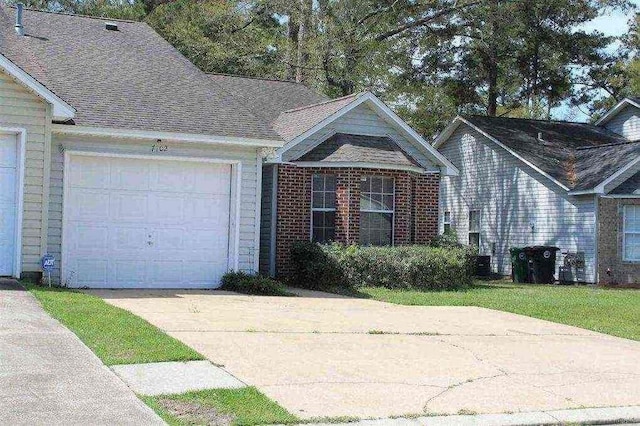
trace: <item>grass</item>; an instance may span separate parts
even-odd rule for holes
[[[394,290],[383,288],[365,288],[359,289],[361,296],[392,303],[406,305],[445,306],[477,306],[515,313],[592,330],[629,339],[640,340],[640,291],[631,289],[608,289],[589,286],[555,286],[547,285],[515,284],[504,282],[491,283],[479,281],[466,290],[433,292],[428,291]]]
[[[167,335],[155,326],[123,309],[108,304],[99,298],[82,292],[65,289],[42,287],[31,284],[25,284],[29,291],[36,297],[47,312],[76,334],[106,365],[146,363],[153,362],[199,360],[204,358],[197,352],[175,339]]]
[[[171,426],[181,426],[214,423],[211,414],[212,409],[220,415],[225,415],[232,418],[232,424],[246,426],[264,424],[284,424],[299,423],[299,419],[265,396],[254,387],[249,387],[238,389],[220,389],[191,392],[177,395],[149,396],[139,396],[149,406],[165,421]],[[177,414],[175,410],[167,409],[169,401],[173,407],[180,406],[184,407],[181,414]]]

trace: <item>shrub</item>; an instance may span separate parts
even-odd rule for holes
[[[243,272],[228,272],[222,278],[222,284],[221,289],[240,293],[256,295],[291,296],[293,295],[286,291],[285,287],[279,282],[270,278],[255,274],[251,274]]]
[[[336,244],[322,246],[317,244],[305,242],[294,245],[292,256],[295,267],[294,285],[312,289],[329,290],[339,287],[361,287],[365,286],[407,289],[418,289],[439,290],[456,289],[472,284],[474,265],[473,252],[465,247],[439,247],[419,246],[373,247],[344,246]]]
[[[457,233],[455,229],[450,229],[444,233],[436,236],[432,239],[430,244],[432,247],[449,248],[461,248],[466,247],[459,242]]]

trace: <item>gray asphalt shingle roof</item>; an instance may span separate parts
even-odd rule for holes
[[[572,190],[583,190],[592,188],[613,174],[630,161],[629,155],[639,153],[626,139],[602,127],[584,123],[522,119],[514,118],[477,116],[464,116],[468,121],[496,139],[524,159]]]
[[[301,85],[293,83],[205,74],[183,56],[144,22],[117,21],[118,31],[105,30],[106,19],[24,10],[25,37],[18,37],[13,29],[15,8],[0,5],[0,53],[29,74],[77,110],[75,125],[188,133],[277,140],[283,139],[273,128],[273,122],[282,111],[313,103],[324,102],[326,98]]]
[[[363,94],[361,93],[355,94],[335,99],[312,105],[297,108],[282,112],[276,120],[274,124],[274,128],[279,135],[287,142],[292,140],[304,133],[352,102]]]
[[[386,137],[369,136],[337,133],[298,159],[298,161],[329,162],[369,163],[384,164],[398,166],[407,166],[420,167],[419,163],[400,149],[398,145],[391,139]]]

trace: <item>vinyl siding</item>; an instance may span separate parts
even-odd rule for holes
[[[430,170],[437,171],[438,169],[430,159],[424,152],[424,148],[420,148],[399,133],[395,127],[385,121],[375,112],[365,104],[361,104],[321,130],[307,139],[292,147],[283,154],[283,161],[290,161],[298,158],[319,143],[325,140],[333,134],[340,133],[381,136],[388,136],[398,144],[404,151],[415,159],[424,167]]]
[[[167,156],[176,156],[214,158],[241,161],[240,237],[238,250],[239,254],[239,269],[247,271],[253,271],[257,262],[258,250],[256,239],[259,223],[256,219],[258,177],[257,176],[257,152],[255,148],[213,147],[166,143],[168,147]],[[50,199],[49,206],[48,251],[58,259],[61,259],[61,248],[62,230],[64,150],[141,155],[151,155],[151,142],[113,138],[90,138],[68,137],[54,135],[52,142]],[[52,276],[60,280],[59,267]]]
[[[43,214],[43,207],[47,195],[44,186],[45,177],[48,172],[45,168],[45,160],[48,156],[48,150],[44,150],[50,139],[51,107],[43,100],[22,86],[5,73],[0,72],[0,127],[22,128],[26,130],[26,148],[24,194],[24,204],[22,230],[22,272],[36,272],[40,270],[40,259],[43,253],[46,239],[43,223],[47,218]]]
[[[593,282],[595,278],[595,223],[594,200],[592,196],[570,197],[553,183],[465,124],[461,124],[440,150],[460,171],[460,176],[442,178],[441,213],[451,211],[452,225],[458,232],[459,241],[468,243],[468,216],[470,210],[481,210],[481,254],[492,255],[492,271],[505,275],[511,274],[509,248],[514,246],[553,245],[564,251],[584,251],[586,263],[586,281]],[[561,265],[562,257],[558,252],[560,258],[556,265]],[[496,245],[492,254],[492,243]]]
[[[605,124],[606,128],[630,140],[640,140],[640,109],[629,104]]]

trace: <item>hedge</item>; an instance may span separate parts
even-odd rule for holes
[[[254,274],[250,274],[243,272],[230,272],[223,275],[221,282],[221,289],[245,294],[258,295],[287,296],[294,296],[286,290],[283,284],[270,278]]]
[[[445,290],[462,288],[472,284],[474,269],[474,261],[473,252],[465,247],[398,246],[394,247],[372,247],[346,246],[338,244],[322,245],[309,242],[296,242],[292,250],[292,259],[294,266],[293,285],[304,288],[320,290],[334,290],[338,288],[378,287],[405,289]]]

